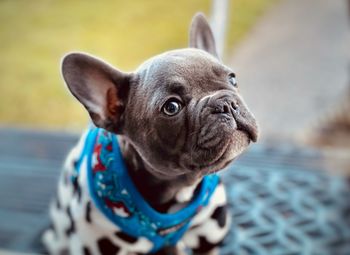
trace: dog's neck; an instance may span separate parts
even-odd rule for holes
[[[123,157],[130,176],[136,187],[146,201],[156,210],[160,212],[167,212],[172,205],[180,200],[182,202],[188,202],[192,197],[194,190],[200,181],[200,179],[196,178],[192,175],[183,175],[169,180],[165,180],[153,175],[141,158],[138,153],[130,142],[122,136],[118,136],[118,140]]]

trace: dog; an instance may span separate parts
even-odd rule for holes
[[[118,70],[100,59],[84,53],[71,53],[65,56],[62,62],[62,75],[71,93],[87,110],[94,125],[85,132],[75,148],[70,152],[59,180],[57,196],[49,207],[52,226],[43,233],[43,242],[50,254],[183,254],[184,248],[192,250],[194,254],[216,254],[220,244],[229,230],[230,222],[224,187],[216,173],[224,168],[246,149],[249,144],[257,140],[258,130],[256,121],[239,94],[235,73],[219,60],[212,31],[204,15],[199,13],[194,16],[190,29],[190,39],[189,48],[168,51],[144,62],[135,72],[127,73]]]

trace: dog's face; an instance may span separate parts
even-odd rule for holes
[[[73,94],[86,108],[95,124],[112,132],[124,135],[131,143],[151,171],[160,178],[171,178],[185,174],[202,175],[222,169],[236,157],[249,145],[250,141],[257,141],[257,128],[256,121],[239,95],[234,72],[218,60],[212,33],[204,17],[198,14],[193,20],[190,36],[190,44],[192,48],[170,51],[152,58],[144,63],[133,73],[128,74],[120,72],[102,61],[87,55],[79,53],[68,54],[63,61],[63,76],[69,88]]]

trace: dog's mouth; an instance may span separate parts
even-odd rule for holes
[[[187,162],[186,168],[192,171],[200,172],[206,174],[219,171],[224,168],[230,163],[248,147],[250,143],[257,141],[258,129],[255,119],[242,102],[240,107],[229,107],[228,102],[234,101],[224,97],[220,97],[212,100],[213,102],[207,100],[205,105],[201,107],[194,126],[196,131],[188,138],[189,152],[184,162]]]
[[[247,134],[248,140],[249,144],[252,140],[252,142],[256,142],[258,137],[258,129],[254,121],[253,125],[246,122],[242,122],[236,119],[235,118],[237,125],[237,129],[245,133]]]
[[[199,171],[204,174],[208,174],[217,172],[223,169],[233,161],[247,148],[251,141],[250,134],[244,131],[236,129],[230,135],[224,134],[218,136],[217,140],[221,140],[215,146],[204,148],[200,146],[195,146],[193,149],[192,154],[190,158],[190,162],[187,168],[191,171]]]

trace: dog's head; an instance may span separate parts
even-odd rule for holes
[[[219,61],[212,32],[203,15],[199,14],[194,17],[190,31],[190,48],[169,51],[154,57],[145,62],[134,73],[125,73],[94,57],[80,53],[71,53],[64,58],[62,65],[62,73],[70,91],[86,108],[96,126],[126,137],[151,171],[156,175],[162,178],[172,178],[180,175],[192,173],[202,175],[222,169],[245,149],[251,141],[256,141],[258,132],[256,121],[248,109],[239,93],[236,81],[236,75],[231,69]]]

